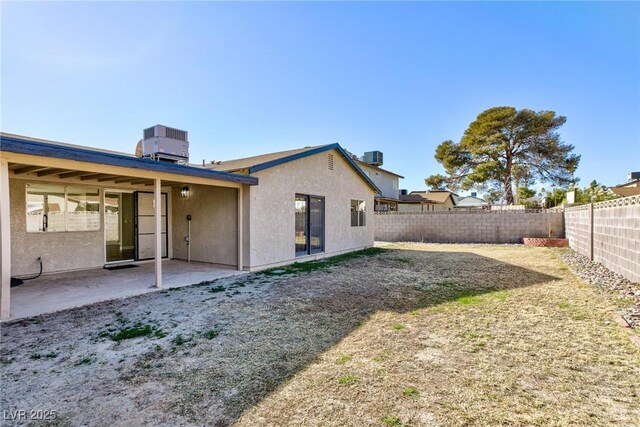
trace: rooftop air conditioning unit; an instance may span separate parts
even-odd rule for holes
[[[365,152],[364,155],[364,162],[371,165],[380,166],[383,164],[383,153],[379,151],[372,151],[370,152]]]
[[[189,159],[189,151],[188,132],[161,125],[157,125],[143,130],[143,140],[138,144],[139,148],[135,151],[137,155],[144,158],[149,158],[160,161],[165,161],[183,164],[187,164]]]

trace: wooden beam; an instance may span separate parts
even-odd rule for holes
[[[138,178],[130,177],[121,177],[123,178],[118,178],[113,181],[116,183],[130,183],[133,181],[137,179]]]
[[[161,216],[162,207],[161,179],[157,178],[154,181],[154,201],[155,233],[155,287],[162,288],[162,214]]]
[[[71,172],[63,173],[58,176],[62,179],[75,177],[93,174],[96,172],[77,171],[73,171]]]
[[[29,166],[13,170],[14,174],[14,175],[18,175],[28,173],[45,169],[49,169],[47,167],[37,166]]]
[[[113,181],[119,176],[110,176],[106,177],[100,178],[96,181],[100,182]]]
[[[0,319],[8,319],[10,316],[10,296],[11,290],[10,286],[11,268],[11,264],[10,213],[9,177],[8,164],[6,159],[0,159],[0,259]]]
[[[103,178],[111,175],[99,174],[92,174],[90,175],[81,176],[80,179],[82,181],[90,180],[94,180],[99,178]]]
[[[148,179],[135,179],[130,182],[130,183],[134,185],[150,183]]]
[[[69,171],[64,169],[60,169],[53,168],[45,170],[44,170],[37,172],[37,176],[40,177],[51,175],[58,174],[66,172],[71,172]]]

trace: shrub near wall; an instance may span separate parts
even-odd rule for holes
[[[570,208],[565,209],[566,233],[571,247],[577,252],[588,257],[630,280],[636,282],[640,282],[640,195]]]
[[[564,237],[563,216],[562,212],[539,211],[535,212],[479,212],[436,212],[408,214],[375,214],[375,239],[379,241],[408,241],[450,243],[522,243],[523,237]]]

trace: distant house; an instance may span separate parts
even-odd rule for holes
[[[355,155],[351,157],[363,171],[375,184],[381,192],[375,196],[374,209],[377,212],[397,211],[399,199],[399,179],[403,179],[403,176],[382,168],[382,153],[378,151],[366,152],[363,157],[359,158]]]
[[[477,197],[475,192],[472,192],[470,196],[462,197],[457,198],[455,209],[481,209],[484,207],[490,205],[482,199]]]
[[[610,190],[618,196],[627,197],[636,195],[640,195],[640,172],[631,172],[628,177],[628,182],[617,186],[611,187],[610,186]]]
[[[398,212],[426,212],[449,211],[453,210],[456,205],[455,194],[447,190],[433,190],[431,191],[413,191],[407,195],[401,195],[398,205]]]

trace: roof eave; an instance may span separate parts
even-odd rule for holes
[[[101,152],[94,149],[76,147],[45,142],[0,135],[0,151],[77,161],[129,168],[161,172],[178,175],[198,177],[250,185],[258,185],[258,178],[201,168],[170,163],[162,163],[148,159],[143,159],[122,154],[118,154],[111,152]]]

